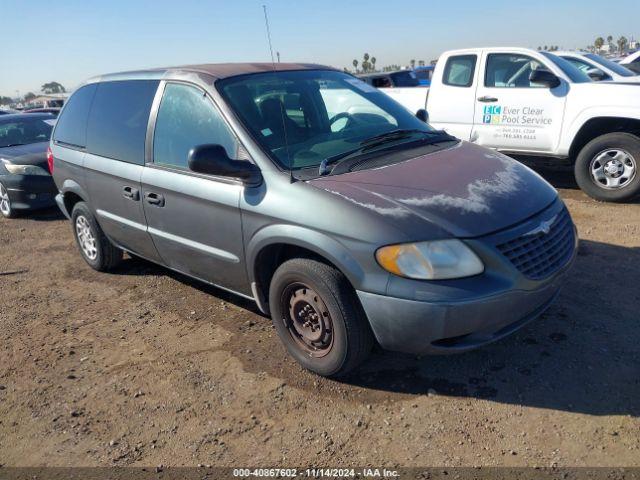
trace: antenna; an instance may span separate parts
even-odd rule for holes
[[[280,102],[280,106],[282,122],[282,126],[284,135],[285,146],[287,157],[287,163],[289,170],[290,181],[292,184],[295,180],[292,170],[292,164],[289,149],[286,126],[284,115],[285,115],[283,102]],[[277,69],[275,64],[273,51],[270,30],[268,17],[267,10],[267,6],[263,5],[264,16],[271,60],[272,65],[274,73],[277,75]],[[280,56],[278,51],[278,60]]]

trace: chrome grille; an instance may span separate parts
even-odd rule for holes
[[[573,253],[575,242],[575,234],[573,225],[567,210],[563,208],[548,224],[543,222],[532,230],[520,236],[497,245],[498,250],[509,259],[516,268],[527,277],[534,280],[541,280],[551,275],[565,265],[570,259]]]

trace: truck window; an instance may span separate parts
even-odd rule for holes
[[[412,71],[404,71],[400,72],[397,72],[390,74],[393,84],[397,87],[411,87],[418,86],[419,82],[414,72]]]
[[[230,157],[234,159],[237,155],[237,142],[226,123],[217,109],[201,90],[191,86],[182,84],[167,84],[158,112],[155,128],[153,146],[153,160],[155,164],[184,169],[188,168],[188,151],[197,145],[208,144],[218,144],[223,146]]]
[[[133,80],[129,81],[117,81],[100,83],[97,88],[87,126],[87,148],[90,153],[101,156],[130,163],[144,165],[144,155],[146,131],[152,102],[156,92],[159,81],[155,80]]]
[[[372,77],[371,79],[371,83],[374,87],[379,88],[389,88],[393,86],[391,81],[390,78],[385,76],[386,77]]]
[[[449,57],[445,66],[443,76],[443,82],[445,85],[461,87],[470,87],[472,83],[476,65],[477,57],[476,55],[461,55]]]
[[[530,82],[529,77],[532,71],[543,67],[541,63],[534,59],[528,56],[519,54],[489,54],[487,59],[485,77],[485,86],[491,88],[537,88],[542,86]]]

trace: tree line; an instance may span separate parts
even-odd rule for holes
[[[0,105],[7,105],[15,103],[23,103],[27,104],[39,95],[35,93],[31,92],[27,92],[26,94],[18,98],[13,98],[6,96],[0,96]],[[58,82],[52,81],[53,82],[48,82],[42,85],[40,89],[40,94],[55,94],[66,93],[66,90],[64,86]]]
[[[623,53],[629,45],[628,39],[624,36],[620,36],[615,43],[618,49],[619,53]],[[593,45],[597,52],[601,50],[605,44],[605,39],[599,35],[594,41]],[[606,45],[613,45],[613,36],[610,35],[606,37]]]
[[[403,68],[400,65],[396,64],[387,65],[381,68],[376,67],[377,60],[375,56],[371,56],[367,53],[364,53],[361,61],[354,59],[352,63],[356,73],[372,73],[380,71],[385,72],[399,70]],[[419,60],[411,59],[408,63],[413,70],[416,66],[425,66],[426,62],[423,60]]]

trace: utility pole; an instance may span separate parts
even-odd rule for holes
[[[280,63],[280,52],[276,52],[277,58],[278,63]]]

